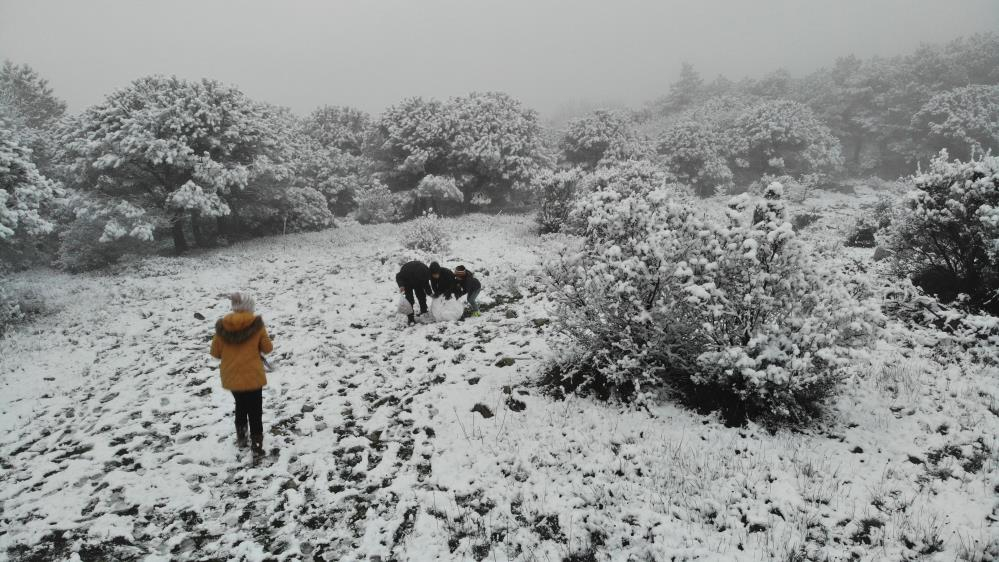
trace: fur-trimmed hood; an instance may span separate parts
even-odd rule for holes
[[[245,342],[264,327],[262,317],[248,312],[235,312],[227,315],[216,322],[215,331],[216,335],[225,342],[231,344],[239,344]]]

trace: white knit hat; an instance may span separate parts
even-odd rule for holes
[[[254,312],[255,304],[253,297],[248,294],[239,292],[235,292],[230,295],[230,299],[232,304],[232,310],[236,312]]]

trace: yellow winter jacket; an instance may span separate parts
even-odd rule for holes
[[[216,330],[212,341],[211,352],[212,357],[221,359],[221,379],[223,388],[232,391],[244,391],[260,389],[267,384],[261,354],[271,353],[273,347],[261,317],[248,312],[232,312],[216,322]]]

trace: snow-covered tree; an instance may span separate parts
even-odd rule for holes
[[[972,305],[984,308],[994,313],[999,312],[999,200],[999,157],[983,156],[969,162],[950,161],[945,150],[931,162],[929,170],[910,178],[912,189],[906,194],[905,209],[895,218],[890,244],[899,273],[912,277],[915,284],[947,301],[952,300],[962,293],[970,297]]]
[[[541,140],[541,130],[535,112],[524,108],[519,102],[502,93],[473,93],[466,97],[454,98],[445,103],[414,98],[386,110],[376,124],[368,152],[377,164],[380,178],[394,191],[412,190],[426,175],[449,176],[455,178],[467,207],[477,194],[493,201],[502,201],[521,188],[526,188],[532,175],[539,167],[547,164]]]
[[[685,62],[682,65],[679,79],[670,85],[670,91],[664,101],[664,107],[669,111],[676,111],[681,110],[694,104],[700,100],[703,92],[704,86],[703,80],[692,64]]]
[[[365,142],[372,126],[372,120],[369,114],[356,108],[336,106],[322,106],[303,119],[302,132],[325,148],[334,148],[340,151],[356,156],[361,154],[365,146]]]
[[[287,117],[276,108],[252,101],[237,89],[212,80],[188,81],[174,77],[152,76],[136,80],[128,86],[109,95],[104,102],[87,109],[76,121],[63,140],[79,188],[124,200],[148,213],[165,216],[170,222],[175,249],[186,250],[185,223],[189,220],[197,238],[202,219],[222,217],[237,211],[239,194],[259,178],[288,178],[291,172],[282,161],[282,132],[287,131]]]
[[[40,129],[49,126],[61,117],[66,111],[66,103],[55,96],[47,81],[28,65],[17,65],[8,60],[0,68],[0,104],[10,107],[13,115],[25,126],[36,129]]]
[[[926,146],[933,150],[947,149],[949,155],[957,159],[966,160],[990,151],[995,154],[999,154],[999,85],[978,85],[962,87],[935,95],[913,117],[912,121],[918,132],[922,133]]]
[[[344,215],[356,208],[356,197],[359,192],[371,187],[373,163],[363,153],[366,141],[372,126],[372,120],[368,114],[355,108],[345,107],[323,106],[302,120],[296,134],[296,145],[292,157],[296,164],[296,186],[316,189],[326,197],[329,208],[338,214]]]
[[[516,99],[499,92],[471,93],[464,97],[451,99],[450,104],[455,124],[455,133],[448,160],[452,176],[456,178],[468,205],[477,194],[495,202],[504,201],[519,193],[528,193],[531,176],[540,169],[549,165],[542,142],[541,129],[536,112],[526,108]]]
[[[703,217],[693,206],[666,188],[631,194],[599,190],[580,201],[573,214],[586,216],[580,244],[565,251],[550,272],[559,309],[558,322],[561,357],[549,375],[565,388],[586,388],[641,399],[651,399],[663,387],[677,388],[698,401],[711,396],[712,405],[728,404],[733,415],[746,414],[763,418],[801,420],[817,402],[831,394],[844,373],[856,348],[869,342],[879,317],[874,307],[858,303],[837,279],[812,261],[807,248],[798,242],[784,212],[777,183],[760,200],[744,195],[732,201],[726,224]]]
[[[16,65],[6,60],[0,70],[0,118],[6,121],[6,127],[18,133],[19,143],[32,150],[32,160],[41,173],[51,178],[58,177],[55,161],[58,148],[54,138],[56,126],[65,113],[66,103],[55,96],[47,81],[28,65]]]
[[[636,141],[627,118],[622,112],[610,110],[597,110],[590,115],[570,121],[561,139],[560,144],[563,157],[569,164],[591,170],[603,161],[626,158],[631,144]]]
[[[768,173],[778,175],[783,174],[794,175],[818,172],[830,172],[838,168],[842,162],[839,143],[826,126],[819,121],[808,107],[796,102],[787,100],[764,101],[750,108],[739,117],[730,131],[728,142],[737,174],[751,180]]]
[[[20,142],[19,132],[0,116],[0,245],[6,252],[19,245],[30,246],[38,238],[50,234],[55,226],[50,216],[51,208],[60,193],[59,185],[42,175],[32,161],[32,150]]]
[[[727,148],[724,139],[710,127],[696,121],[683,121],[670,128],[659,140],[657,150],[665,167],[678,181],[691,187],[698,195],[706,197],[726,188],[732,181],[733,175],[727,161]]]

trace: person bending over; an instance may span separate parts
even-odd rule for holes
[[[471,309],[471,314],[474,318],[480,316],[479,307],[477,303],[477,298],[481,290],[481,284],[471,271],[467,270],[462,264],[455,268],[454,272],[457,288],[457,297],[467,294],[467,300],[468,304]]]
[[[433,291],[430,287],[431,273],[429,268],[423,263],[419,261],[410,261],[403,265],[396,276],[396,281],[401,293],[404,293],[406,299],[414,309],[407,317],[410,324],[415,323],[415,305],[418,300],[421,315],[427,312],[426,295]]]
[[[451,270],[440,266],[438,262],[432,262],[429,267],[431,275],[430,283],[433,297],[438,298],[443,295],[448,300],[457,297],[457,289],[455,276]]]

